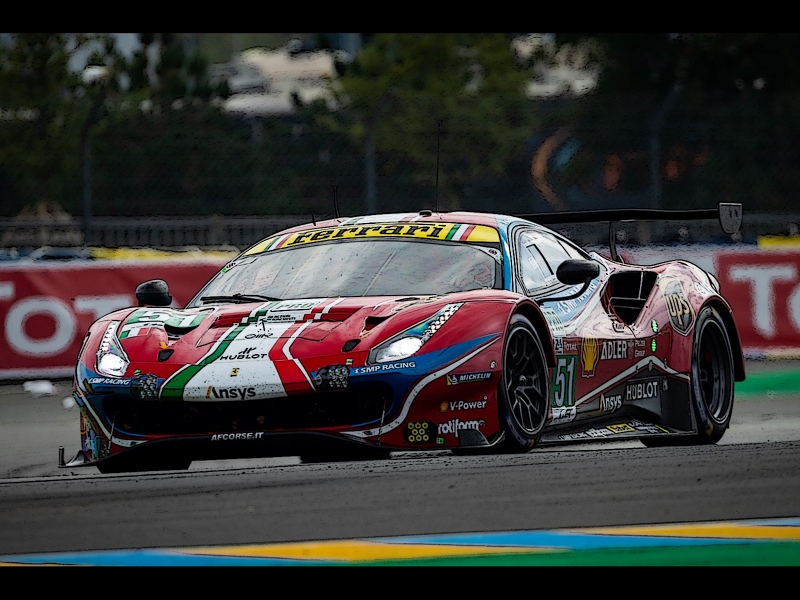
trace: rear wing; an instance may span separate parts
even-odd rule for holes
[[[660,209],[617,209],[590,211],[572,211],[541,213],[519,214],[515,216],[543,225],[575,223],[609,222],[609,247],[612,259],[618,262],[623,262],[616,249],[614,223],[625,221],[660,220],[695,220],[718,219],[722,230],[728,234],[733,234],[739,231],[742,222],[743,210],[741,203],[719,203],[717,209],[670,210]]]

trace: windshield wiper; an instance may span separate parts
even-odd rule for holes
[[[252,294],[235,294],[233,295],[220,295],[204,296],[200,298],[201,301],[206,302],[239,302],[241,303],[263,301],[280,301],[283,299],[264,295]]]

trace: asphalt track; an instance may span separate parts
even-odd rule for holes
[[[646,448],[636,441],[539,449],[526,455],[457,457],[445,452],[420,454],[400,453],[385,461],[306,465],[294,458],[195,463],[188,472],[127,475],[101,475],[93,468],[66,470],[56,468],[57,446],[65,446],[68,456],[78,448],[78,411],[61,406],[70,389],[62,382],[59,396],[31,398],[18,383],[0,387],[0,435],[4,450],[0,459],[0,557],[17,554],[146,548],[171,548],[479,532],[495,532],[800,517],[800,392],[784,379],[773,389],[755,374],[747,388],[738,389],[731,429],[717,446],[686,448]],[[770,365],[748,365],[748,373],[768,372]]]

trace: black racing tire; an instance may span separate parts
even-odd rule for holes
[[[390,451],[377,448],[356,448],[356,449],[332,451],[306,453],[300,455],[301,462],[305,464],[356,461],[383,460],[390,458]]]
[[[540,337],[528,319],[519,313],[511,316],[503,350],[503,369],[498,391],[498,413],[500,426],[505,438],[496,448],[499,452],[512,453],[524,453],[529,451],[540,441],[549,410],[549,375],[543,346]]]
[[[712,307],[706,307],[701,310],[696,322],[694,334],[690,380],[690,402],[697,426],[697,432],[692,436],[643,438],[641,442],[650,447],[682,445],[700,445],[716,443],[722,438],[730,423],[734,400],[734,369],[732,348],[729,335],[724,323],[717,310]]]

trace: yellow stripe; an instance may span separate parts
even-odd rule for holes
[[[757,245],[761,248],[782,248],[791,249],[800,247],[800,236],[780,236],[766,235],[757,237]]]
[[[474,230],[470,234],[467,239],[461,241],[474,242],[499,242],[499,235],[496,229],[486,226],[476,226]]]
[[[611,535],[629,535],[667,537],[709,537],[718,538],[800,540],[800,527],[790,526],[776,526],[716,523],[697,523],[699,524],[680,525],[639,526],[631,527],[578,529],[569,531],[580,533]]]
[[[351,541],[331,541],[207,548],[181,549],[175,551],[191,554],[221,556],[258,557],[293,559],[355,561],[370,561],[455,556],[465,556],[518,553],[552,553],[560,550],[549,548],[467,546],[387,543],[353,540]]]
[[[250,249],[244,254],[247,255],[258,254],[264,251],[264,249],[278,236],[273,236],[262,241]]]
[[[357,239],[380,237],[393,237],[438,240],[445,240],[449,232],[461,224],[453,223],[429,222],[403,222],[399,223],[387,223],[365,224],[305,230],[291,234],[280,249],[323,241]],[[499,235],[497,230],[489,226],[477,225],[465,241],[470,242],[499,242]],[[261,242],[245,253],[248,255],[263,253],[275,236]]]

